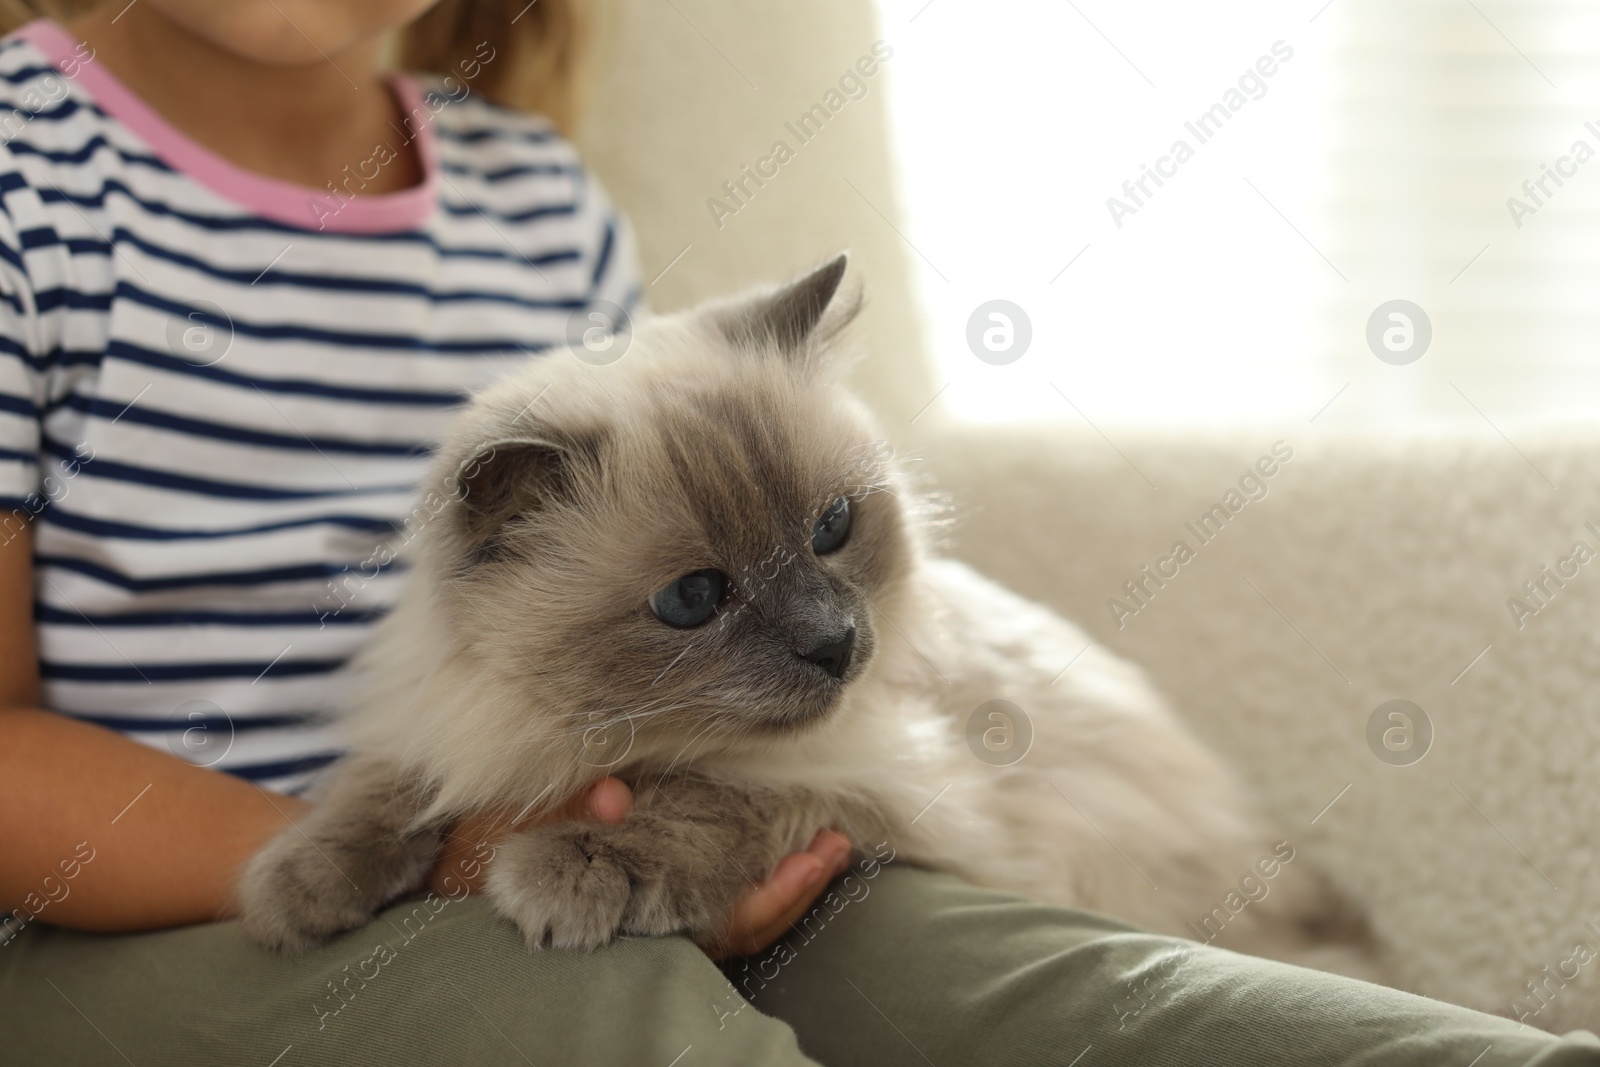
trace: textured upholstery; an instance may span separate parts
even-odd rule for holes
[[[848,246],[870,294],[857,380],[926,480],[950,495],[949,547],[994,577],[1059,608],[1148,670],[1197,729],[1233,761],[1289,835],[1368,908],[1404,986],[1503,1013],[1545,966],[1560,971],[1579,940],[1600,947],[1600,874],[1592,841],[1600,813],[1594,782],[1600,715],[1592,679],[1600,668],[1600,560],[1585,565],[1519,627],[1507,605],[1531,581],[1583,542],[1600,552],[1597,434],[1515,432],[1516,447],[1482,424],[1434,435],[1382,438],[1339,428],[1336,409],[1316,424],[1209,435],[1117,434],[1115,448],[1091,430],[940,424],[935,411],[908,425],[936,389],[926,366],[897,210],[885,105],[893,60],[806,145],[783,127],[812,105],[883,35],[861,0],[772,7],[724,0],[623,0],[616,6],[582,146],[639,229],[649,279],[690,247],[649,292],[663,310],[787,274]],[[1367,742],[1369,718],[1390,699],[1413,700],[1433,725],[1431,752],[1410,767],[1382,762]],[[1186,527],[1233,490],[1280,439],[1294,454],[1263,481],[1267,496],[1246,502],[1206,544]],[[796,154],[721,227],[705,202],[783,138]],[[1596,1025],[1596,963],[1586,964],[1533,1021],[1542,1026]],[[1118,620],[1107,606],[1148,565],[1177,572],[1159,588],[1146,577],[1143,608]],[[1178,540],[1190,542],[1192,560],[1169,561]]]

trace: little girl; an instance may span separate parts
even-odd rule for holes
[[[403,546],[426,516],[412,499],[430,453],[463,398],[519,362],[626,318],[642,301],[630,232],[557,130],[570,120],[581,26],[570,0],[120,0],[107,4],[9,0],[0,55],[0,908],[0,1063],[797,1064],[817,1062],[1275,1062],[1311,1044],[1329,1061],[1409,1046],[1408,1063],[1595,1062],[1596,1048],[1349,982],[1162,938],[869,859],[818,900],[849,862],[850,842],[826,831],[745,895],[711,954],[753,954],[795,929],[763,959],[730,965],[753,1010],[700,951],[679,937],[620,942],[593,954],[530,951],[470,892],[506,820],[492,811],[463,820],[422,896],[304,957],[275,956],[246,941],[228,918],[240,864],[309,805],[315,776],[337,757],[341,672],[405,579]],[[622,782],[606,778],[547,818],[624,819],[632,797]],[[412,75],[385,74],[379,58],[392,42]]]
[[[589,328],[592,315],[635,311],[642,297],[629,230],[552,121],[570,119],[580,21],[564,0],[531,4],[146,0],[138,4],[70,5],[20,26],[0,46],[0,668],[0,872],[1,942],[28,935],[33,922],[101,932],[144,930],[227,917],[238,864],[306,807],[298,797],[339,753],[335,723],[342,668],[392,601],[405,564],[395,554],[415,531],[415,487],[457,406],[508,368]],[[849,843],[824,834],[810,853],[791,858],[731,916],[723,953],[765,947],[843,865]],[[562,814],[620,820],[631,800],[624,785],[608,778]],[[379,51],[397,29],[401,63],[429,74],[387,74]],[[484,834],[477,825],[440,864],[444,871]],[[549,118],[505,104],[538,103]]]

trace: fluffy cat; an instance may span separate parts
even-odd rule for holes
[[[1060,617],[931,552],[924,511],[863,406],[840,386],[842,333],[860,300],[837,296],[846,265],[843,255],[795,283],[641,324],[622,360],[598,367],[562,351],[543,356],[477,399],[438,456],[409,585],[359,665],[363,691],[350,717],[354,752],[334,768],[322,803],[253,859],[240,886],[244,927],[264,944],[297,950],[367,921],[378,907],[419,887],[453,818],[482,807],[553,806],[605,772],[630,782],[637,800],[626,822],[541,825],[506,838],[489,870],[486,892],[533,944],[586,948],[622,935],[714,934],[737,896],[822,827],[838,827],[861,848],[887,841],[902,859],[1047,901],[1099,910],[1156,931],[1370,975],[1361,919],[1253,815],[1227,770],[1182,726],[1140,673]],[[1021,758],[980,759],[1009,730],[1032,734]],[[979,707],[1000,698],[1023,710],[995,719]]]

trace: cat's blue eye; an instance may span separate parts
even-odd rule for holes
[[[811,542],[814,553],[818,555],[826,554],[842,547],[848,537],[851,526],[851,511],[848,497],[840,497],[815,521],[813,528]]]
[[[661,621],[676,628],[693,628],[711,620],[723,598],[727,587],[727,577],[719,571],[707,569],[698,571],[682,576],[656,592],[649,601],[652,610]]]

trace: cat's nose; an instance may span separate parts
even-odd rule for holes
[[[856,633],[856,629],[852,626],[837,637],[817,646],[809,651],[799,653],[801,658],[820,667],[826,671],[835,679],[841,679],[850,665]]]

